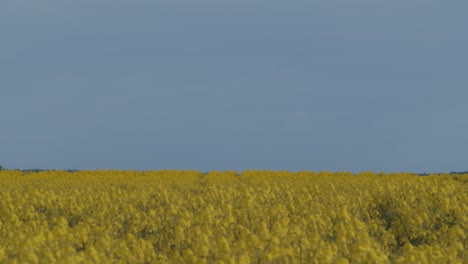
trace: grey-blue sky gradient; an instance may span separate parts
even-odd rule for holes
[[[468,170],[468,73],[468,22],[466,1],[404,0],[311,0],[307,1],[251,0],[228,1],[150,0],[3,0],[0,6],[0,164],[8,168],[81,169],[156,169],[234,170],[257,169],[286,170],[406,171],[425,172]]]

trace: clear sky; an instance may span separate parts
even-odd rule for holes
[[[247,169],[337,171],[401,171],[428,172],[468,170],[468,28],[468,1],[404,0],[199,0],[1,0],[0,5],[0,164],[8,168],[77,169],[150,169],[241,170]]]

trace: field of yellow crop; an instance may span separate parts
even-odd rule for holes
[[[157,171],[153,172],[119,171],[85,171],[72,173],[57,171],[30,173],[15,171],[0,171],[0,263],[468,263],[468,175],[438,175],[422,177],[410,174],[337,173],[319,172],[244,171],[240,176],[235,172],[213,172],[206,174],[194,171]]]

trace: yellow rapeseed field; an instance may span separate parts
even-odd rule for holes
[[[0,171],[0,263],[312,263],[468,263],[468,175],[434,175],[422,177],[410,174],[339,173],[321,172],[244,171],[241,175],[233,172],[162,171],[147,172],[127,171],[84,171],[71,173],[59,171],[28,173],[16,171]]]

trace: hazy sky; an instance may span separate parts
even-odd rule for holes
[[[404,0],[201,0],[1,0],[0,5],[0,164],[8,168],[79,169],[156,169],[234,170],[257,169],[286,170],[406,171],[425,172],[468,170],[468,28],[468,1]]]

